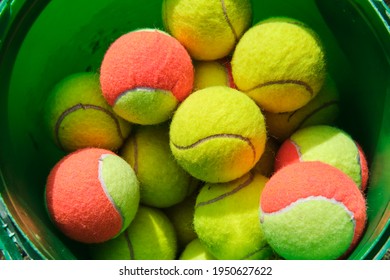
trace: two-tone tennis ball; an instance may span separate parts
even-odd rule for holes
[[[161,210],[156,208],[143,206],[141,204],[134,219],[126,230],[117,237],[106,242],[98,244],[91,245],[89,249],[92,259],[103,260],[172,260],[176,258],[177,252],[177,241],[175,232],[172,224],[165,214]]]
[[[247,0],[199,0],[195,1],[189,0],[164,0],[162,6],[163,23],[167,31],[180,41],[186,48],[194,59],[199,60],[214,60],[222,58],[230,54],[241,37],[250,26],[252,22],[252,10],[251,1]]]
[[[352,179],[338,169],[325,163],[317,161],[299,162],[291,164],[277,171],[266,184],[260,200],[260,217],[262,228],[268,243],[275,250],[277,254],[286,259],[337,259],[345,256],[356,245],[363,233],[366,221],[366,209],[365,198]]]
[[[133,168],[140,183],[141,204],[160,208],[171,206],[181,202],[194,190],[193,186],[196,180],[191,177],[176,161],[171,152],[169,144],[169,124],[165,123],[159,125],[137,126],[132,134],[124,144],[120,152],[120,154]]]
[[[71,152],[81,148],[94,147],[107,149],[115,151],[120,148],[124,141],[130,133],[131,127],[130,123],[124,120],[115,114],[110,106],[105,100],[102,95],[98,74],[86,72],[71,74],[58,82],[53,89],[47,99],[44,108],[44,122],[51,137],[58,147],[68,152]]]
[[[194,177],[200,180],[213,183],[230,181],[239,178],[252,169],[263,153],[267,136],[264,118],[258,106],[245,94],[237,90],[223,86],[207,87],[193,93],[179,106],[172,119],[170,127],[170,144],[171,150],[178,163],[189,173]]]
[[[194,71],[191,59],[187,51],[175,38],[164,32],[153,29],[143,29],[130,32],[121,36],[114,41],[105,53],[100,70],[100,81],[103,95],[116,113],[130,122],[144,125],[157,124],[168,120],[179,103],[185,99],[193,90]]]
[[[234,80],[238,89],[248,94],[264,110],[276,113],[293,111],[305,105],[316,96],[322,87],[326,73],[325,53],[318,36],[309,28],[302,23],[293,19],[281,18],[273,18],[261,22],[249,29],[242,37],[237,45],[232,58],[232,71]]]
[[[201,189],[197,197],[195,206],[194,221],[195,230],[200,241],[210,253],[218,259],[233,260],[242,260],[267,259],[271,256],[272,251],[268,245],[258,219],[258,213],[259,201],[263,188],[268,180],[265,176],[251,172],[233,181],[225,183],[207,184]]]
[[[73,240],[85,243],[98,243],[107,241],[117,236],[126,229],[133,220],[138,209],[140,197],[138,181],[133,170],[127,162],[109,150],[93,148],[85,148],[71,153],[58,162],[52,169],[48,177],[45,192],[45,199],[47,210],[51,220],[62,233]]]
[[[363,192],[367,185],[369,174],[366,157],[362,149],[352,137],[348,133],[341,129],[336,127],[325,125],[318,125],[316,126],[310,126],[299,130],[292,134],[290,138],[284,141],[276,155],[275,162],[275,170],[279,170],[285,166],[295,162],[303,161],[322,161],[339,169],[350,177]]]

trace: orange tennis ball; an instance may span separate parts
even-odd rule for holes
[[[109,150],[93,148],[86,148],[74,152],[65,157],[55,165],[48,176],[45,195],[47,210],[52,221],[65,235],[74,240],[85,243],[98,243],[106,241],[115,237],[125,230],[135,216],[138,209],[140,196],[138,182],[134,172],[124,160]]]
[[[187,51],[176,39],[164,32],[153,29],[144,29],[125,34],[118,38],[108,49],[103,58],[100,71],[100,81],[103,95],[116,113],[123,118],[131,122],[145,125],[161,123],[169,119],[179,103],[185,99],[192,91],[194,79],[194,70],[191,59]]]

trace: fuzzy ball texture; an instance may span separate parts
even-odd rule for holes
[[[136,128],[131,136],[125,143],[121,150],[120,154],[133,168],[140,183],[141,204],[160,208],[171,206],[181,202],[193,191],[196,180],[191,177],[176,161],[171,152],[169,144],[169,125],[165,123],[160,125],[140,126]]]
[[[68,152],[74,151],[78,149],[90,147],[95,147],[107,149],[115,151],[121,146],[129,134],[131,129],[131,124],[116,115],[103,97],[100,87],[99,76],[94,73],[82,72],[69,75],[57,83],[49,95],[44,106],[44,122],[51,137],[58,147]]]
[[[291,112],[279,113],[272,113],[265,111],[263,111],[266,120],[268,133],[281,142],[282,142],[292,135],[296,130],[313,125],[332,125],[338,118],[340,110],[339,101],[339,93],[333,80],[328,76],[322,88],[315,98],[314,98],[307,104],[299,109]]]
[[[210,253],[218,259],[233,260],[239,260],[268,259],[271,255],[272,251],[268,245],[258,219],[258,213],[259,199],[266,182],[269,179],[257,173],[249,173],[238,179],[227,183],[213,184],[207,184],[201,189],[196,201],[194,217],[195,232],[196,232],[200,241]]]
[[[327,164],[313,161],[314,162],[298,162],[285,167],[274,174],[266,184],[260,200],[260,218],[262,227],[269,245],[281,256],[286,259],[336,259],[341,257],[354,247],[359,240],[365,227],[366,219],[366,209],[364,197],[353,181],[345,174],[338,169]]]
[[[124,34],[113,42],[105,54],[100,68],[100,81],[104,97],[118,115],[131,122],[141,124],[155,124],[163,122],[169,119],[179,103],[185,99],[193,90],[194,71],[191,59],[187,51],[176,39],[164,32],[152,29],[142,29]]]
[[[122,234],[115,238],[104,243],[91,245],[89,249],[92,258],[99,260],[172,260],[176,258],[177,250],[177,244],[176,235],[172,224],[165,214],[159,209],[144,206],[140,206],[134,219],[130,225]]]
[[[163,22],[166,30],[181,42],[186,48],[194,59],[201,60],[214,60],[222,58],[230,54],[243,34],[250,26],[252,22],[252,12],[251,1],[247,0],[199,0],[195,1],[189,0],[164,0],[162,7]]]
[[[213,86],[227,86],[232,88],[236,88],[233,78],[231,70],[231,66],[230,59],[223,59],[215,61],[198,61],[194,62],[195,73],[194,90],[198,90]]]
[[[264,150],[267,135],[264,118],[261,112],[254,102],[243,93],[231,88],[222,86],[215,86],[194,92],[183,102],[174,115],[170,127],[170,145],[172,152],[179,164],[193,176],[200,180],[213,183],[230,181],[239,178],[249,171],[258,161]]]
[[[280,145],[274,138],[270,137],[268,137],[266,144],[265,149],[261,157],[254,167],[254,170],[267,177],[269,177],[273,174],[275,166],[275,157],[280,146]]]
[[[317,35],[302,23],[292,19],[277,18],[263,21],[249,29],[242,37],[237,45],[232,58],[232,72],[237,88],[248,94],[264,110],[275,113],[293,111],[305,105],[317,95],[323,84],[326,72],[325,54]]]
[[[283,142],[276,155],[275,162],[275,170],[278,170],[285,166],[295,162],[304,161],[321,161],[331,165],[339,169],[349,176],[363,192],[367,185],[369,175],[366,157],[360,146],[353,140],[349,134],[339,128],[325,125],[319,125],[317,126],[312,126],[301,129],[292,134],[290,138]]]
[[[74,240],[85,243],[100,243],[118,236],[133,220],[139,205],[139,184],[134,172],[130,166],[120,157],[108,150],[93,148],[86,148],[74,152],[66,156],[55,165],[48,176],[45,193],[45,199],[47,210],[52,221],[65,235]]]
[[[190,242],[181,253],[179,257],[180,260],[216,260],[216,258],[209,252],[198,238],[196,238]]]

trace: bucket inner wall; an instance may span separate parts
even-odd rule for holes
[[[54,259],[88,258],[84,245],[69,240],[54,228],[46,212],[43,196],[47,176],[52,166],[66,154],[52,143],[42,125],[42,113],[44,102],[55,84],[69,74],[84,71],[98,71],[104,54],[110,44],[122,34],[141,28],[156,28],[163,29],[161,15],[161,0],[144,1],[140,0],[94,1],[80,0],[76,1],[54,0],[47,3],[38,10],[32,9],[25,11],[31,21],[12,25],[0,54],[2,61],[0,68],[0,119],[2,131],[0,146],[1,194],[12,216],[41,258]],[[336,82],[340,91],[342,112],[337,125],[347,131],[360,143],[367,155],[371,172],[369,190],[367,194],[368,208],[368,226],[360,244],[351,255],[351,259],[373,258],[376,243],[385,235],[384,230],[388,223],[390,190],[390,179],[384,168],[389,170],[390,148],[390,115],[384,108],[390,108],[389,64],[389,51],[380,33],[386,32],[373,27],[376,20],[368,1],[350,1],[264,0],[253,1],[254,23],[271,16],[282,16],[293,17],[311,26],[321,37],[326,51],[329,72]]]

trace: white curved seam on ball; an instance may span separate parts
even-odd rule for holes
[[[264,216],[272,216],[286,213],[299,204],[311,201],[318,201],[322,200],[323,201],[327,201],[339,206],[341,206],[350,217],[350,219],[353,223],[354,227],[354,232],[356,227],[356,222],[354,217],[354,213],[347,208],[344,203],[340,202],[333,198],[329,198],[322,196],[310,196],[305,198],[301,198],[293,202],[287,206],[277,211],[270,213],[264,212],[262,208],[261,211],[261,219],[262,223],[264,220]]]
[[[124,223],[124,216],[119,207],[118,207],[108,191],[107,186],[104,181],[103,174],[103,170],[104,158],[105,158],[113,155],[107,154],[102,154],[98,161],[99,161],[98,166],[98,179],[103,190],[107,197],[122,219],[121,218],[122,227]]]

